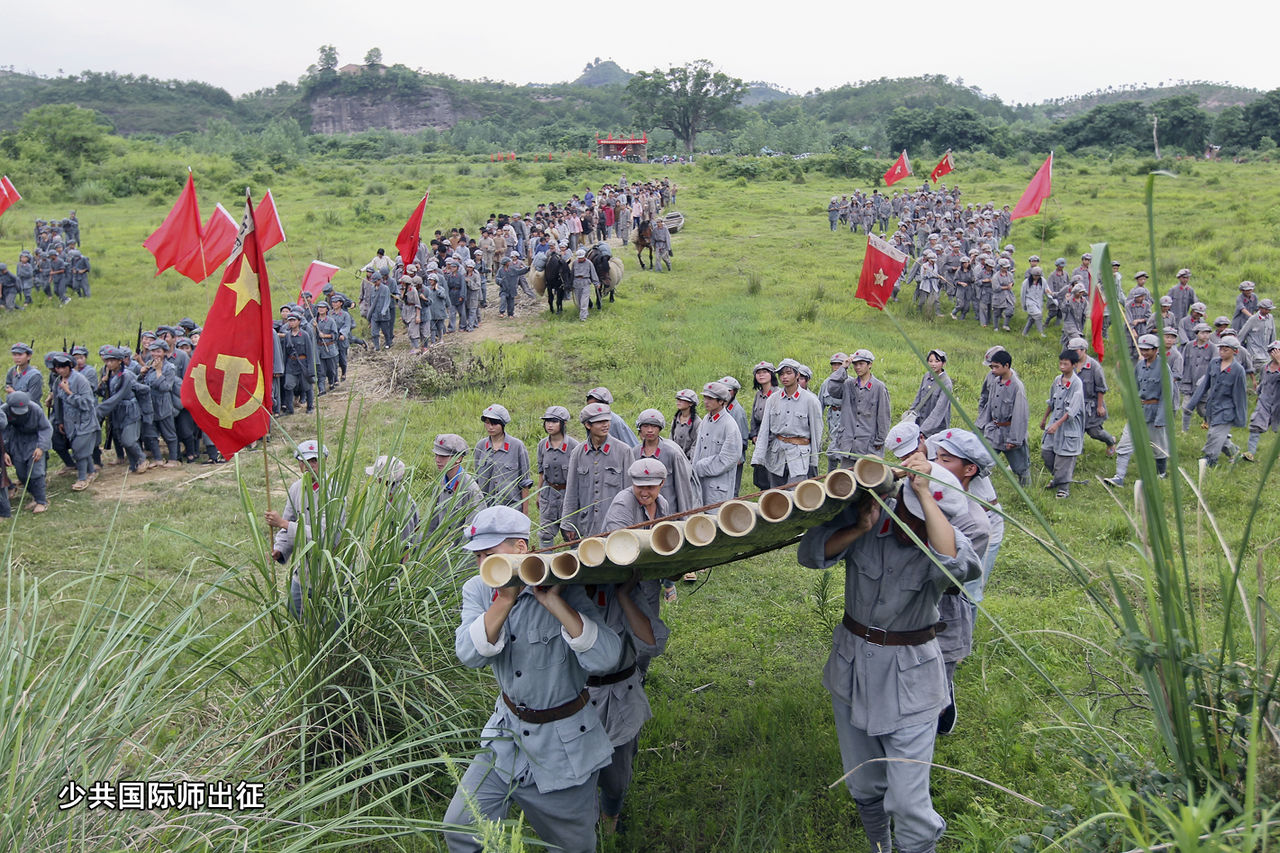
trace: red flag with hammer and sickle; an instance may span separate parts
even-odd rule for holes
[[[274,348],[271,299],[266,267],[256,233],[252,200],[246,191],[246,207],[230,259],[203,326],[202,334],[181,389],[182,404],[226,458],[269,432]]]

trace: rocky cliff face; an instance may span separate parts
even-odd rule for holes
[[[354,95],[319,95],[310,101],[311,132],[322,134],[340,134],[353,133],[377,128],[406,133],[411,133],[430,128],[443,131],[451,128],[461,120],[473,117],[464,110],[459,110],[448,92],[442,89],[428,89],[420,96],[405,98],[390,94],[374,93]]]

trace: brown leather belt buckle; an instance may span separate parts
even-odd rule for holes
[[[880,646],[884,646],[888,638],[888,632],[886,629],[877,627],[868,627],[863,639],[874,645]],[[879,632],[878,639],[876,632]]]

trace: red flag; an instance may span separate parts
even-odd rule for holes
[[[1104,338],[1103,334],[1104,322],[1103,314],[1106,307],[1106,295],[1100,281],[1096,282],[1091,268],[1088,272],[1089,281],[1086,283],[1092,298],[1090,309],[1091,335],[1092,347],[1100,362],[1104,360]],[[1099,276],[1111,274],[1109,246],[1107,243],[1091,244],[1091,252],[1098,261]],[[1123,323],[1123,312],[1120,319]],[[1124,306],[1120,306],[1122,313]]]
[[[143,246],[155,256],[157,267],[156,275],[184,260],[193,251],[198,251],[201,235],[201,222],[193,176],[189,170],[187,182],[177,201],[159,228],[143,242]]]
[[[1010,215],[1011,220],[1034,215],[1040,211],[1042,202],[1050,196],[1051,192],[1052,164],[1053,154],[1052,151],[1046,160],[1039,169],[1024,192]]]
[[[429,196],[429,191],[423,198],[398,235],[395,242],[401,258],[405,266],[413,263],[420,243],[420,230],[425,207]]]
[[[951,151],[949,148],[944,156],[931,173],[930,177],[932,182],[935,183],[942,177],[954,170],[954,159]]]
[[[254,216],[260,250],[264,253],[274,246],[286,241],[276,205],[272,194],[269,189],[255,211]]]
[[[0,178],[0,216],[14,204],[22,198],[7,175]]]
[[[897,181],[912,174],[908,156],[905,148],[896,161],[884,175],[884,181],[886,186],[890,186]]]
[[[305,273],[301,288],[300,293],[309,293],[314,297],[318,298],[323,291],[323,287],[332,280],[339,267],[317,260],[313,260]],[[299,296],[299,304],[301,301],[301,296]]]
[[[209,436],[226,458],[268,433],[271,407],[271,380],[273,371],[272,308],[266,265],[256,239],[251,198],[246,194],[245,212],[237,234],[231,258],[204,323],[200,344],[193,355],[190,370],[181,387],[181,400],[198,426]]]
[[[174,267],[176,271],[197,283],[202,282],[215,272],[228,257],[233,249],[238,227],[234,219],[221,204],[217,204],[204,228],[198,245],[190,254]]]
[[[879,310],[883,310],[896,282],[901,275],[907,260],[907,255],[876,235],[868,235],[868,242],[855,296],[862,299]]]

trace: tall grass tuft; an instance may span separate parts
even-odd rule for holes
[[[449,767],[469,753],[480,710],[491,700],[476,694],[478,680],[461,673],[452,650],[460,579],[474,568],[455,554],[462,519],[454,512],[433,534],[404,535],[420,491],[423,532],[436,496],[423,486],[437,477],[408,478],[398,489],[364,475],[357,431],[343,424],[321,465],[319,491],[303,476],[310,518],[325,519],[300,537],[289,568],[271,560],[271,542],[259,523],[247,542],[234,543],[244,562],[222,561],[218,549],[191,541],[191,562],[165,585],[116,573],[107,564],[67,584],[38,581],[11,562],[0,621],[0,705],[9,710],[0,720],[0,794],[0,845],[10,850],[123,849],[178,850],[196,849],[327,850],[392,840],[398,850],[418,834],[439,829],[426,804],[441,802],[455,785]],[[74,804],[73,782],[84,789],[97,781],[141,780],[173,785],[186,781],[261,784],[262,809],[166,808],[137,811]],[[243,511],[261,519],[261,473],[239,472]],[[301,620],[286,611],[291,568],[300,566],[306,592]],[[197,583],[195,567],[211,561],[222,570],[215,583]],[[520,831],[488,828],[516,845]],[[75,607],[75,619],[62,622],[53,614]]]

